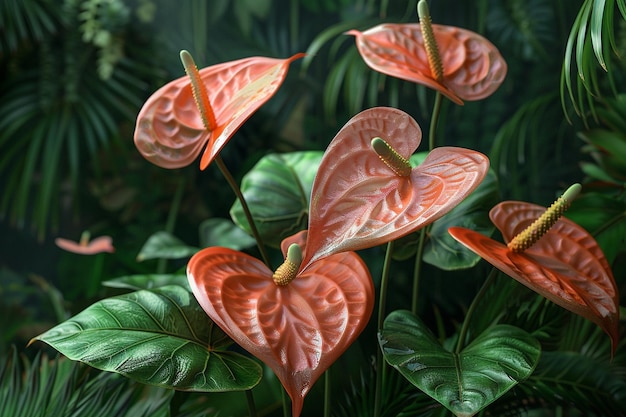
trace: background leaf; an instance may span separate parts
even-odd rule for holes
[[[225,350],[232,342],[206,315],[191,293],[179,286],[168,286],[153,291],[144,290],[99,301],[76,316],[64,322],[35,338],[50,345],[71,359],[81,361],[99,369],[118,373],[147,384],[190,391],[226,391],[250,389],[260,381],[262,369],[258,363],[240,354]]]
[[[220,246],[230,248],[236,250],[240,250],[254,246],[256,242],[253,237],[248,234],[242,229],[233,223],[231,220],[222,218],[212,218],[206,220],[200,224],[199,230],[200,238],[200,243],[202,247]]]
[[[184,273],[180,274],[142,274],[123,276],[108,280],[103,282],[102,285],[112,288],[119,288],[133,290],[152,289],[172,285],[178,285],[184,287],[190,291],[190,289],[186,275]]]
[[[249,207],[261,237],[266,244],[277,247],[284,238],[306,228],[308,220],[308,214],[312,184],[323,154],[320,150],[279,154],[271,154],[264,157],[244,176],[241,185],[241,189]],[[236,201],[230,211],[233,221],[243,229],[251,233],[240,203]]]
[[[141,261],[160,258],[165,259],[176,259],[190,256],[197,252],[199,248],[193,247],[187,245],[179,239],[167,232],[163,231],[159,231],[150,236],[142,248],[137,256],[137,261],[141,262]]]

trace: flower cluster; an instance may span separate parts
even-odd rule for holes
[[[292,414],[299,417],[306,394],[325,370],[346,350],[367,325],[374,308],[374,288],[366,263],[354,252],[390,242],[422,229],[451,211],[477,188],[489,170],[488,158],[475,150],[451,147],[432,147],[423,162],[413,167],[411,158],[421,142],[421,128],[409,114],[394,108],[380,107],[364,110],[347,122],[326,148],[312,185],[308,215],[308,228],[282,241],[285,263],[273,271],[267,264],[245,253],[222,247],[209,247],[192,256],[186,271],[193,293],[209,317],[239,345],[264,362],[276,373],[292,400]],[[301,53],[284,60],[257,57],[221,64],[198,71],[188,53],[181,54],[188,75],[164,86],[149,99],[139,115],[134,139],[141,154],[160,167],[175,168],[190,164],[207,144],[199,166],[206,169],[244,121],[277,91],[290,65]],[[465,29],[431,24],[424,2],[420,2],[420,24],[384,24],[363,32],[352,30],[359,51],[370,68],[386,74],[429,86],[459,105],[465,100],[480,100],[492,94],[504,80],[508,66],[493,44],[481,36]],[[555,227],[546,226],[535,238],[540,241],[525,251],[514,250],[464,228],[450,228],[450,235],[509,275],[558,304],[599,324],[611,337],[614,347],[617,340],[617,294],[614,280],[598,246],[585,231],[568,221],[554,219]],[[508,241],[520,232],[521,227],[540,215],[540,208],[525,203],[505,202],[492,209],[491,217]]]

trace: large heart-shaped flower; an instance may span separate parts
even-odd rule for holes
[[[372,313],[374,301],[374,289],[369,272],[363,261],[354,252],[347,252],[328,257],[312,264],[285,286],[277,285],[273,279],[273,272],[259,260],[244,253],[221,247],[210,247],[195,254],[189,262],[187,272],[191,288],[199,303],[214,322],[242,347],[265,363],[276,373],[292,400],[292,415],[296,417],[300,415],[304,398],[317,379],[349,346],[363,330]]]
[[[211,66],[200,70],[199,74],[208,99],[208,111],[212,113],[212,127],[206,128],[193,95],[189,76],[184,76],[167,84],[154,93],[143,106],[138,116],[134,138],[137,149],[147,159],[154,164],[164,168],[179,168],[188,165],[195,160],[206,144],[206,149],[200,163],[200,168],[205,169],[236,131],[255,111],[275,94],[285,77],[290,63],[305,54],[297,54],[287,59],[277,59],[262,57],[253,57]]]
[[[564,308],[590,320],[600,326],[610,337],[614,351],[619,337],[619,297],[617,287],[610,267],[601,249],[591,235],[581,227],[566,218],[560,218],[535,244],[521,252],[514,252],[505,245],[479,233],[465,228],[451,227],[448,232],[457,240],[505,273],[531,289]],[[490,212],[490,219],[500,231],[507,243],[537,219],[546,209],[540,206],[524,202],[508,201],[496,205]]]
[[[348,121],[327,148],[314,181],[311,198],[306,256],[303,265],[337,252],[363,249],[385,243],[410,233],[432,222],[446,214],[478,186],[488,171],[489,163],[487,157],[476,151],[453,147],[439,147],[430,152],[422,164],[414,168],[405,176],[397,175],[379,156],[372,148],[371,139],[378,137],[384,139],[401,157],[408,159],[417,148],[421,140],[421,130],[413,118],[401,110],[383,107],[378,107],[363,111]]]
[[[443,68],[443,79],[438,81],[429,64],[420,24],[382,24],[363,32],[352,30],[347,33],[356,36],[357,48],[368,66],[377,71],[391,76],[422,84],[439,91],[457,104],[463,104],[462,100],[480,100],[492,94],[502,84],[507,72],[507,65],[498,50],[490,41],[478,34],[468,30],[451,26],[431,25],[440,55]]]

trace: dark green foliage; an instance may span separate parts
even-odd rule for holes
[[[45,354],[39,353],[32,361],[21,355],[14,348],[0,364],[0,416],[5,417],[27,416],[32,417],[82,417],[86,416],[145,417],[168,417],[169,402],[173,391],[146,387],[115,374],[101,373],[81,364],[58,356],[52,360]]]

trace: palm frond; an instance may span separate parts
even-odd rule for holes
[[[65,417],[94,416],[165,417],[169,415],[169,403],[173,392],[142,385],[114,374],[98,372],[77,362],[70,361],[59,356],[50,360],[46,354],[39,352],[32,361],[21,355],[14,348],[0,366],[0,417],[26,416],[33,417],[56,416]]]
[[[613,67],[613,61],[619,59],[617,44],[615,38],[615,7],[619,9],[621,19],[626,19],[626,0],[585,0],[581,7],[572,27],[567,41],[564,59],[562,67],[560,85],[562,106],[567,115],[568,100],[578,116],[586,123],[590,113],[597,120],[596,101],[605,95],[608,90],[616,94],[615,81],[616,72]],[[600,69],[605,74],[605,78],[599,78]]]
[[[31,44],[39,42],[43,40],[58,30],[60,15],[60,8],[44,0],[5,0],[0,3],[0,46],[0,56],[16,52],[19,47],[24,44]]]

